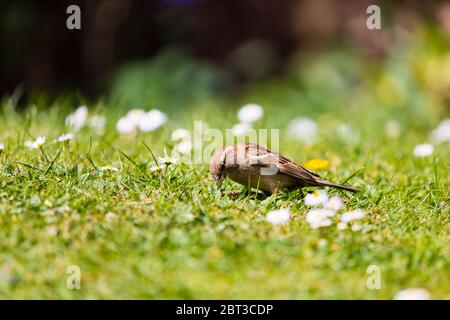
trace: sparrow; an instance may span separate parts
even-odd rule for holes
[[[216,183],[220,187],[224,179],[227,177],[234,181],[244,185],[252,187],[270,194],[276,193],[284,189],[293,190],[305,187],[332,187],[358,193],[359,190],[353,187],[345,185],[337,184],[324,180],[318,175],[297,164],[284,156],[259,145],[250,143],[239,143],[217,150],[211,158],[210,167],[210,172]]]

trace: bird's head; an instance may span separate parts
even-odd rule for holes
[[[213,155],[211,159],[210,166],[210,173],[218,186],[220,187],[222,181],[225,176],[225,168],[226,162],[224,149],[218,149]]]

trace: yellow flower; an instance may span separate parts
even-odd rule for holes
[[[312,159],[303,164],[307,169],[314,170],[318,170],[327,168],[329,164],[329,162],[328,160],[316,159]]]

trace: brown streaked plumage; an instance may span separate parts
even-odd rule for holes
[[[353,192],[358,192],[358,189],[349,186],[337,184],[324,180],[318,175],[297,164],[289,159],[262,146],[255,144],[248,143],[244,144],[243,143],[228,146],[222,149],[217,149],[211,159],[210,168],[210,172],[217,184],[220,184],[225,177],[229,177],[233,181],[273,194],[285,188],[289,190],[312,186],[322,187],[326,186],[333,187]]]

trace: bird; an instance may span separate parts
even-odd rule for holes
[[[239,143],[217,149],[211,158],[210,167],[210,173],[219,188],[226,177],[241,184],[255,188],[269,194],[273,194],[285,189],[290,191],[307,187],[332,187],[345,190],[352,192],[359,192],[359,190],[351,186],[339,184],[324,180],[317,174],[308,170],[284,156],[258,144],[250,143]]]

